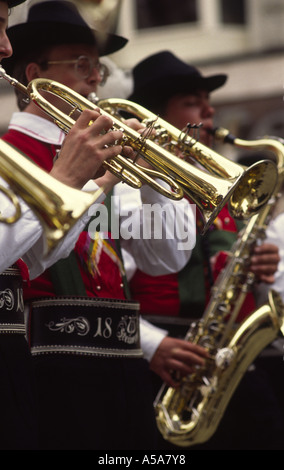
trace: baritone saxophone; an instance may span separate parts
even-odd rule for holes
[[[196,368],[194,372],[181,380],[180,386],[176,389],[163,384],[154,403],[157,425],[164,439],[178,446],[187,447],[206,442],[215,432],[234,392],[247,369],[263,349],[273,341],[280,333],[284,334],[284,308],[281,297],[277,292],[270,290],[266,304],[256,310],[238,325],[236,321],[247,294],[251,290],[254,283],[254,275],[249,269],[249,261],[253,248],[258,241],[265,238],[265,231],[275,209],[283,182],[284,160],[284,144],[275,138],[264,138],[254,141],[245,141],[235,138],[230,142],[241,147],[257,149],[268,149],[273,150],[276,158],[279,178],[272,197],[262,210],[249,219],[232,249],[227,263],[212,288],[209,302],[201,319],[191,325],[184,339],[206,348],[210,355],[204,366]],[[223,129],[218,137],[223,139],[227,134]]]

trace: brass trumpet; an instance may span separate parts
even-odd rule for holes
[[[73,226],[77,221],[87,210],[91,205],[97,201],[103,190],[99,189],[93,192],[86,192],[74,189],[58,181],[4,141],[0,139],[0,157],[1,161],[0,172],[1,177],[9,184],[11,190],[4,187],[0,187],[0,191],[4,192],[11,200],[15,207],[15,213],[8,218],[1,217],[0,221],[8,224],[16,222],[21,216],[20,204],[17,196],[21,197],[31,208],[39,219],[43,227],[46,242],[45,249],[46,254],[50,252]]]
[[[74,119],[48,102],[38,91],[43,91],[51,93],[59,97],[75,109],[81,111],[85,109],[99,109],[101,113],[112,118],[114,127],[123,131],[123,140],[122,145],[129,145],[153,167],[159,171],[149,170],[141,167],[127,158],[119,156],[103,164],[107,169],[132,186],[139,188],[143,181],[165,196],[174,199],[181,199],[186,193],[199,209],[203,217],[204,223],[203,233],[205,233],[227,201],[232,215],[237,218],[248,218],[260,210],[270,197],[277,180],[277,172],[276,165],[268,159],[257,163],[246,169],[219,155],[200,143],[194,142],[180,131],[141,106],[126,100],[116,99],[103,100],[95,104],[67,87],[57,82],[39,78],[31,81],[26,87],[0,69],[0,75],[35,102],[38,106],[46,112],[63,131],[67,133],[74,124]],[[129,127],[123,120],[121,116],[117,117],[118,110],[127,111],[136,116],[156,123],[155,128],[163,128],[170,138],[183,143],[182,152],[185,149],[205,167],[205,171],[190,164],[168,150],[161,144],[140,134]],[[159,184],[154,178],[160,178],[170,185],[170,191]]]

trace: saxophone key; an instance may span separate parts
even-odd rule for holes
[[[217,367],[218,367],[223,370],[229,367],[229,366],[234,358],[235,354],[233,350],[230,348],[223,348],[219,350],[218,351],[216,355],[215,360]]]

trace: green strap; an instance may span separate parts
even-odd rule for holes
[[[201,241],[199,236],[196,237],[196,245],[193,251],[190,259],[186,266],[178,273],[178,284],[180,304],[180,311],[179,313],[181,317],[198,318],[202,315],[204,308],[206,291],[205,287],[204,270],[204,264],[203,251],[201,245]]]
[[[104,203],[107,208],[109,216],[108,218],[109,224],[109,232],[110,230],[110,222],[114,214],[112,214],[111,198],[113,194],[113,191],[110,191],[107,195],[104,201]],[[128,281],[126,275],[125,271],[123,269],[122,278],[124,288],[124,292],[126,299],[130,300],[131,299],[131,295]],[[123,261],[121,250],[120,242],[119,238],[115,240],[115,244],[117,252],[122,262],[122,259]]]
[[[213,256],[220,251],[231,251],[233,245],[237,238],[238,234],[237,232],[231,232],[223,230],[213,230],[210,234],[210,256]]]
[[[187,264],[178,274],[178,282],[180,302],[180,316],[192,318],[200,318],[204,311],[206,299],[206,289],[204,273],[205,262],[204,253],[201,236],[198,233],[196,239],[196,244],[192,252],[191,258]],[[214,230],[208,234],[209,242],[209,257],[220,251],[230,251],[233,244],[237,238],[237,232],[228,232],[224,230]]]

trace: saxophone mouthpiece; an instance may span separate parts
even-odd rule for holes
[[[211,135],[213,135],[216,140],[226,143],[234,144],[236,137],[232,134],[226,129],[222,127],[214,127],[216,128],[208,129],[208,133]]]

